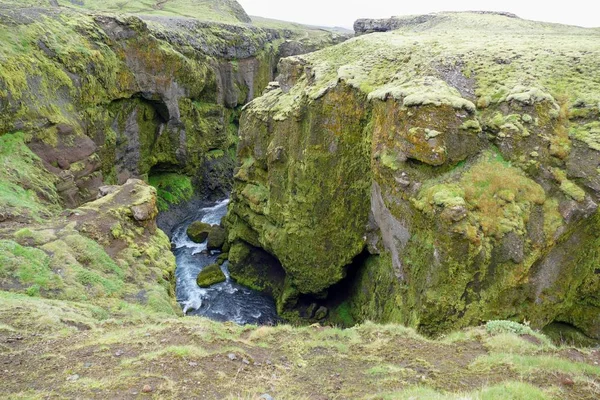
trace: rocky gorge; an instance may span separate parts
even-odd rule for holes
[[[355,22],[355,35],[338,28],[319,28],[249,16],[235,0],[98,1],[94,0],[0,0],[0,355],[1,395],[10,398],[424,398],[596,399],[600,385],[600,211],[600,30],[529,21],[510,13],[452,12]]]
[[[575,326],[591,338],[600,338],[598,227],[600,156],[598,149],[598,31],[525,21],[502,13],[445,13],[395,19],[384,29],[360,20],[356,26],[365,30],[391,32],[367,34],[312,54],[284,59],[280,63],[279,87],[250,103],[242,116],[234,188],[228,222],[232,276],[271,290],[281,311],[287,310],[301,318],[309,317],[314,304],[328,303],[333,321],[346,325],[368,320],[405,323],[431,335],[493,319],[526,319],[538,329],[556,323]],[[261,248],[269,262],[257,262],[247,257],[249,248]],[[490,49],[488,45],[500,31],[503,37]]]

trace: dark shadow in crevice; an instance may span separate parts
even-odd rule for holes
[[[299,296],[296,308],[299,310],[301,317],[309,320],[320,321],[324,323],[334,325],[345,328],[351,327],[356,323],[352,317],[347,303],[355,289],[356,280],[361,269],[365,267],[367,259],[372,256],[365,248],[361,253],[356,256],[353,260],[346,268],[346,273],[344,278],[321,293],[317,294],[304,294]],[[319,318],[318,311],[323,307],[327,310],[326,318]]]
[[[542,332],[552,340],[555,344],[560,345],[583,347],[595,347],[600,345],[600,340],[595,339],[588,336],[581,330],[575,326],[569,323],[560,321],[554,321],[542,328]]]

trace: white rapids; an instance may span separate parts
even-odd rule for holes
[[[211,224],[219,224],[226,213],[229,199],[218,202],[213,206],[200,209],[198,213],[182,222],[173,230],[172,241],[177,264],[176,275],[176,289],[177,299],[186,315],[199,315],[221,321],[231,321],[241,324],[275,324],[278,319],[273,299],[265,295],[237,284],[230,278],[227,261],[221,267],[227,278],[226,282],[220,283],[204,289],[197,286],[196,277],[203,268],[216,262],[219,252],[207,252],[207,242],[199,244],[190,240],[186,233],[187,227],[193,222],[198,220]]]

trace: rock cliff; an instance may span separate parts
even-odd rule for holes
[[[600,70],[600,31],[524,20],[496,13],[444,13],[395,19],[394,32],[367,34],[312,54],[282,59],[278,86],[247,105],[241,119],[238,164],[228,222],[232,276],[276,294],[280,311],[310,319],[316,303],[330,307],[330,321],[348,324],[368,320],[403,322],[431,335],[492,319],[524,319],[541,328],[555,321],[573,325],[595,339],[600,338],[600,255],[598,202],[600,198],[600,87],[597,77]],[[247,254],[249,247],[265,254],[261,263]]]
[[[0,3],[0,30],[3,40],[0,71],[0,133],[23,132],[28,146],[42,161],[45,168],[56,177],[56,189],[62,203],[69,207],[75,207],[95,197],[97,188],[106,183],[121,184],[132,178],[150,179],[159,189],[159,208],[163,210],[195,193],[228,193],[237,137],[239,107],[259,95],[273,77],[282,44],[300,51],[326,46],[345,38],[327,30],[310,29],[297,25],[262,21],[255,26],[235,1],[195,1],[192,8],[188,2],[168,0],[149,8],[144,2],[85,1],[78,2],[59,1],[53,6],[43,1],[18,2],[6,1]]]

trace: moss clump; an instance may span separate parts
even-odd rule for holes
[[[597,151],[600,151],[600,121],[594,121],[589,123],[578,125],[580,124],[573,124],[570,129],[569,133],[570,137],[583,142],[587,144],[591,148]]]
[[[0,240],[0,285],[1,289],[47,298],[88,302],[107,311],[132,307],[143,307],[148,312],[154,312],[174,314],[178,308],[174,299],[174,279],[175,261],[170,249],[169,240],[163,232],[156,229],[154,218],[156,214],[156,191],[141,181],[131,180],[126,185],[99,199],[75,210],[66,218],[58,218],[35,224],[9,235],[10,239]]]
[[[395,83],[391,83],[370,93],[369,99],[376,99],[385,100],[389,97],[403,101],[403,105],[407,107],[412,107],[428,105],[433,105],[437,106],[444,105],[449,105],[456,109],[463,109],[473,113],[476,108],[473,103],[461,97],[460,93],[456,89],[451,87],[444,81],[434,77],[428,76],[421,78],[417,78],[409,82],[399,86]]]
[[[221,0],[217,2],[213,0],[170,0],[153,4],[140,0],[128,1],[124,2],[119,0],[88,0],[77,2],[66,0],[57,0],[61,6],[116,13],[132,13],[144,15],[171,16],[185,17],[208,21],[235,23],[247,23],[252,21],[237,1],[233,0]]]
[[[41,291],[47,292],[62,286],[62,280],[59,275],[55,274],[50,267],[50,259],[47,254],[40,250],[35,248],[21,246],[13,241],[0,240],[0,282],[0,286],[5,287],[17,282],[20,290],[30,295],[34,295],[39,296]]]
[[[190,177],[183,175],[172,173],[164,173],[162,174],[151,175],[149,178],[149,183],[157,189],[158,203],[158,207],[160,211],[167,211],[172,205],[176,205],[191,199],[194,193],[192,182]]]
[[[518,335],[522,335],[526,334],[530,335],[534,335],[535,333],[529,326],[518,323],[513,321],[499,320],[494,320],[486,323],[485,327],[487,332],[493,335],[497,334],[508,333],[512,333]]]
[[[225,229],[220,226],[214,226],[211,227],[207,240],[207,249],[221,249],[225,243],[226,237],[226,233]]]
[[[197,283],[199,287],[204,288],[223,282],[227,279],[218,264],[212,264],[202,269],[202,270],[197,277]]]
[[[526,231],[527,216],[533,206],[545,204],[546,195],[542,187],[528,177],[520,170],[510,165],[497,153],[489,152],[480,157],[479,161],[463,171],[456,183],[452,182],[431,185],[422,189],[413,204],[419,209],[430,215],[455,207],[466,207],[470,212],[471,217],[464,220],[456,230],[463,233],[473,241],[477,242],[481,239],[476,232],[480,232],[484,235],[499,238],[512,231],[522,233]],[[450,180],[455,179],[454,175],[450,175]]]

